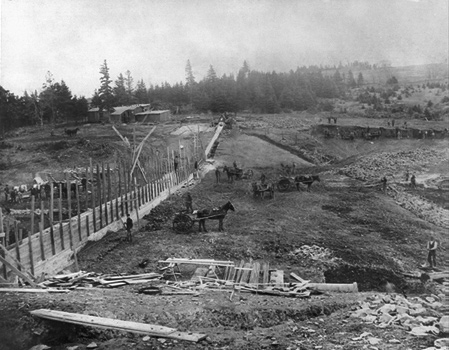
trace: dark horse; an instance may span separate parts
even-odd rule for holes
[[[299,175],[295,177],[295,181],[296,187],[299,192],[300,189],[299,184],[302,183],[306,185],[307,185],[307,191],[310,191],[310,188],[313,183],[313,182],[317,181],[320,182],[320,179],[318,175]]]
[[[206,219],[215,220],[219,220],[219,226],[218,231],[224,231],[223,225],[223,221],[229,210],[236,211],[232,203],[229,201],[219,208],[207,209],[198,210],[196,214],[199,221],[199,232],[202,232],[202,228],[204,228],[204,232],[207,232],[205,225]]]
[[[223,169],[223,172],[226,172],[228,178],[228,182],[233,184],[234,178],[237,179],[243,174],[243,170],[238,168],[231,168],[225,165]]]
[[[74,128],[76,129],[65,129],[65,133],[70,137],[72,136],[76,136],[76,135],[79,130],[79,128]]]

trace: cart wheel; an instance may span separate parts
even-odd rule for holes
[[[174,230],[178,233],[187,233],[193,227],[194,223],[194,222],[191,217],[185,214],[179,214],[174,218],[173,222],[173,226]]]
[[[289,179],[282,179],[278,182],[277,187],[280,192],[284,192],[288,190],[289,189],[291,184]]]

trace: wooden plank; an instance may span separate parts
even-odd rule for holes
[[[302,283],[310,282],[310,280],[305,280],[303,279],[299,276],[293,272],[291,272],[290,274],[290,278],[291,277],[298,281]]]
[[[125,211],[124,216],[125,216],[130,212],[130,208],[128,204],[128,178],[125,164],[123,164],[123,172],[124,190],[124,194],[125,208],[124,206]]]
[[[253,269],[250,276],[249,283],[257,286],[259,284],[260,270],[260,264],[259,262],[255,262],[253,266]]]
[[[270,276],[270,283],[274,284],[275,286],[282,287],[284,286],[284,271],[282,270],[272,270]]]
[[[15,274],[19,277],[21,278],[33,287],[38,287],[38,285],[29,277],[24,273],[23,273],[17,269],[17,268],[4,258],[0,255],[0,262],[1,262],[5,265]]]
[[[89,219],[89,215],[86,215],[85,219],[86,221],[86,232],[88,238],[90,235]]]
[[[93,173],[93,165],[91,157],[90,159],[90,169],[91,189],[91,198],[92,202],[93,220],[93,232],[95,232],[97,231],[96,226],[96,209],[95,211],[96,205],[96,198],[94,182]]]
[[[244,260],[241,260],[241,261],[238,268],[236,267],[235,269],[236,271],[235,276],[235,280],[234,278],[235,283],[239,283],[240,281],[243,270],[241,270],[243,267],[245,263]]]
[[[34,276],[34,262],[32,242],[32,237],[34,233],[34,216],[35,198],[33,195],[31,198],[31,221],[30,230],[28,234],[28,245],[30,262],[31,272]]]
[[[54,216],[53,218],[54,212],[54,187],[52,179],[50,182],[50,193],[49,210],[49,214],[50,234],[50,242],[52,250],[52,255],[56,255],[56,250],[54,232],[54,227],[53,229],[54,221]]]
[[[2,209],[0,206],[0,243],[6,245],[5,232],[4,233],[3,222],[3,218]],[[7,272],[6,267],[7,266],[3,265],[2,270],[4,280],[7,280]],[[3,251],[0,251],[0,255],[3,257],[5,256]]]
[[[99,163],[98,165],[97,163],[96,168],[97,174],[96,172],[97,180],[97,184],[99,204],[99,227],[100,229],[103,228],[103,221],[102,204],[103,206],[102,197],[102,183],[100,173]]]
[[[63,251],[65,249],[64,236],[63,224],[62,221],[63,221],[62,216],[62,185],[60,182],[59,187],[59,199],[58,203],[59,215],[59,229],[60,233],[61,247]]]
[[[102,180],[103,197],[104,209],[104,213],[105,225],[106,227],[109,223],[108,206],[108,200],[107,193],[108,195],[107,188],[107,183],[105,167],[103,161],[101,164]]]
[[[23,288],[0,288],[0,292],[11,293],[67,293],[71,290],[63,289],[43,289]]]
[[[0,244],[0,251],[1,249],[4,254],[3,257],[7,257],[17,264],[20,269],[21,272],[26,273],[29,277],[31,279],[36,282],[36,278],[28,271],[27,270],[25,266],[10,253],[4,245]]]
[[[136,207],[136,212],[137,224],[136,228],[139,229],[140,227],[139,209],[139,206],[137,202],[138,200],[138,189],[137,180],[138,179],[134,178],[134,190],[136,198],[134,199],[136,199],[135,203]]]
[[[15,247],[17,260],[19,263],[21,259],[20,258],[19,240],[18,233],[18,228],[17,221],[15,221],[14,224],[14,229],[15,243]],[[18,264],[18,269],[21,270],[21,264]]]
[[[240,283],[247,283],[252,269],[253,268],[253,264],[252,262],[249,262],[245,263],[243,271],[241,277]]]
[[[269,283],[269,263],[264,263],[262,266],[262,274],[263,274],[262,278],[262,282],[265,286],[266,285]]]
[[[118,171],[117,169],[118,175],[118,196],[120,199],[120,210],[122,218],[125,215],[124,210],[124,203],[122,195],[122,167],[119,165],[121,164],[120,162],[116,165],[118,165]],[[118,219],[120,218],[119,216]]]
[[[188,333],[178,332],[176,329],[162,326],[141,323],[93,316],[88,315],[71,313],[60,311],[44,309],[31,311],[32,315],[51,320],[95,327],[99,328],[130,332],[158,337],[160,337],[191,341],[196,342],[206,337],[206,334]]]
[[[76,194],[77,208],[77,212],[78,228],[79,242],[82,242],[81,222],[80,201],[79,192],[79,187],[77,183],[76,185]]]
[[[39,238],[41,253],[41,258],[43,262],[45,259],[45,250],[43,233],[44,225],[44,202],[45,201],[41,200],[41,220],[39,226]]]
[[[87,212],[89,205],[89,199],[88,192],[89,194],[88,187],[88,178],[89,172],[88,173],[88,168],[86,165],[85,176],[84,174],[86,182],[84,190],[85,196],[85,209]]]
[[[73,249],[74,245],[72,230],[71,215],[72,214],[71,207],[71,184],[69,179],[68,178],[67,173],[65,173],[67,188],[67,196],[68,216],[68,230],[69,234],[70,248]]]

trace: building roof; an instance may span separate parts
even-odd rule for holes
[[[98,112],[101,110],[97,107],[93,108],[92,108],[87,111],[89,112]]]
[[[128,110],[132,110],[134,108],[130,106],[122,106],[120,107],[114,107],[114,111],[110,114],[113,115],[120,115],[124,112]]]
[[[168,112],[171,112],[168,110],[154,110],[152,111],[148,111],[137,113],[136,116],[139,115],[156,115]]]

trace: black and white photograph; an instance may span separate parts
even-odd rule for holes
[[[449,0],[0,0],[0,350],[445,350],[449,344]]]

